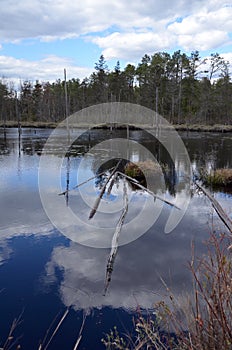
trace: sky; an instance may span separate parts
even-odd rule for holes
[[[111,70],[119,59],[122,69],[129,63],[137,65],[144,55],[163,51],[171,53],[179,49],[188,54],[198,49],[202,58],[217,52],[228,61],[232,63],[232,0],[149,0],[86,0],[82,1],[66,0],[0,0],[0,79],[10,80],[16,82],[22,80],[54,81],[58,79],[63,79],[65,67],[67,72],[67,79],[88,77],[94,70],[95,63],[99,60],[100,55],[103,54]]]

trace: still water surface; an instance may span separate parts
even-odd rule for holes
[[[203,241],[207,239],[212,228],[225,231],[206,198],[192,188],[190,204],[184,217],[177,227],[168,235],[164,233],[165,223],[172,208],[164,203],[158,220],[148,231],[130,243],[120,246],[115,261],[111,282],[105,296],[103,295],[109,248],[96,248],[81,244],[70,239],[54,227],[48,218],[41,203],[38,185],[38,170],[43,147],[52,130],[44,129],[23,129],[20,141],[16,129],[6,129],[6,135],[0,129],[0,308],[1,312],[0,327],[0,340],[2,345],[8,333],[12,320],[22,314],[22,321],[16,330],[16,336],[22,336],[19,341],[23,349],[37,349],[56,316],[60,317],[68,306],[70,311],[56,336],[50,344],[49,349],[73,349],[80,330],[84,313],[87,316],[79,349],[105,349],[100,340],[114,325],[123,332],[130,331],[133,317],[139,308],[146,311],[167,294],[161,278],[165,281],[175,295],[183,295],[191,289],[191,277],[186,264],[191,258],[191,241],[195,242],[196,251],[199,256],[205,251]],[[225,167],[232,167],[232,134],[196,133],[180,133],[188,151],[193,169],[195,173],[202,167],[210,168]],[[61,186],[63,190],[74,187],[78,180],[78,168],[83,157],[88,152],[79,180],[84,180],[95,174],[95,154],[91,154],[91,147],[102,140],[113,138],[126,138],[124,130],[114,130],[112,135],[108,130],[93,130],[90,135],[86,132],[73,147],[62,163],[61,176]],[[70,191],[70,196],[57,196],[58,200],[67,202],[74,212],[84,220],[88,220],[88,206],[77,191]],[[176,173],[169,169],[165,186],[161,191],[170,201],[175,199],[180,187],[181,159],[179,160]],[[130,207],[127,220],[136,215],[147,200],[148,206],[148,216],[151,198],[140,191],[130,190]],[[119,220],[117,213],[111,213],[110,222],[104,212],[97,213],[92,223],[92,229],[100,223],[106,228]],[[105,179],[100,176],[83,186],[82,191],[90,197],[98,193]],[[232,218],[232,197],[230,193],[216,192],[215,196]],[[155,144],[140,131],[130,130],[130,139],[143,143],[150,151]],[[107,206],[122,195],[122,188],[120,183],[115,186],[110,198],[104,198]],[[135,151],[128,156],[132,161],[145,160],[144,155]],[[159,148],[158,163],[166,155]],[[59,158],[59,143],[53,155]],[[74,235],[85,234],[82,227]],[[141,225],[146,224],[141,220]]]

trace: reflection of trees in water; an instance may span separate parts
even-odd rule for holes
[[[203,133],[198,134],[194,134],[187,138],[184,137],[183,140],[188,151],[191,161],[195,166],[197,172],[199,169],[214,170],[218,168],[232,168],[232,154],[231,150],[232,144],[232,139],[230,134],[224,135],[211,134]]]
[[[10,147],[7,141],[5,142],[0,142],[0,155],[9,155],[11,150],[10,151]]]
[[[158,161],[163,178],[166,185],[166,189],[170,195],[175,196],[176,192],[177,177],[177,173],[173,161],[168,158],[164,162]],[[107,178],[109,169],[110,169],[116,165],[119,159],[111,159],[100,166],[96,171],[96,177],[95,184],[100,190],[104,184]],[[157,180],[155,184],[156,186],[161,182],[160,176],[160,172],[156,171],[152,174],[148,174],[148,176],[152,176],[154,180]],[[121,163],[119,171],[123,173],[126,166],[131,161],[123,159]],[[140,170],[143,175],[140,180],[145,187],[147,187],[146,178],[141,169]],[[139,162],[143,162],[146,163],[146,160],[142,157],[140,157],[138,162],[133,163],[139,167]],[[94,160],[92,167],[94,171],[98,162],[97,158],[95,163]],[[105,175],[101,173],[105,171]],[[102,174],[99,177],[98,174]],[[160,189],[156,187],[156,190]],[[163,157],[162,160],[163,161]]]

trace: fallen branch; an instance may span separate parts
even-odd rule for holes
[[[118,244],[120,233],[122,229],[126,215],[128,211],[128,198],[126,184],[125,177],[124,179],[123,194],[124,206],[123,210],[119,219],[112,239],[111,246],[111,251],[108,259],[106,273],[105,286],[103,295],[105,296],[111,280],[111,276],[113,271],[114,262],[117,254],[118,248]]]
[[[95,178],[105,174],[107,172],[105,171],[103,172],[99,173],[101,174],[96,174],[96,175],[81,183],[73,187],[72,189],[64,191],[64,192],[57,194],[60,195],[64,195],[72,190],[76,189],[94,179],[95,179]],[[115,168],[113,167],[108,170],[110,171]]]
[[[105,192],[107,186],[109,182],[116,172],[117,171],[120,164],[122,160],[119,160],[117,164],[114,168],[114,169],[109,176],[107,180],[102,188],[100,193],[97,199],[96,200],[94,205],[89,215],[89,219],[91,219],[95,214],[96,213],[101,200]]]
[[[201,185],[199,183],[195,182],[196,186],[206,195],[211,202],[213,206],[219,217],[228,229],[229,229],[230,233],[232,233],[232,222],[216,199]]]
[[[157,195],[153,192],[139,183],[138,181],[123,173],[119,172],[118,172],[120,175],[126,178],[128,178],[128,180],[129,180],[135,185],[141,189],[145,191],[151,195],[155,198],[157,198],[157,199],[162,201],[169,205],[170,205],[180,210],[180,208],[175,205],[175,204],[168,201],[169,200],[164,199],[161,197]]]
[[[111,192],[115,182],[118,175],[118,172],[116,172],[111,180],[110,184],[107,191],[107,195],[110,195]]]

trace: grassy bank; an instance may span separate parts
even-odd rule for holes
[[[178,131],[194,131],[213,132],[232,132],[232,124],[230,125],[217,124],[213,125],[195,124],[188,125],[186,124],[183,124],[179,125],[174,125],[175,129]]]
[[[213,125],[193,124],[189,125],[185,124],[176,125],[178,124],[172,126],[178,131],[190,131],[217,132],[232,132],[232,124],[230,125],[217,124]],[[59,124],[55,122],[36,122],[32,121],[30,122],[21,122],[21,126],[23,127],[38,128],[54,128]],[[16,121],[7,121],[5,125],[7,127],[18,127],[18,122]],[[4,122],[0,122],[0,128],[4,127]]]
[[[32,128],[55,128],[58,124],[59,123],[51,122],[21,122],[21,127]],[[17,128],[18,126],[18,122],[16,121],[8,121],[7,123],[6,121],[5,127],[9,128],[13,127]],[[4,123],[2,122],[0,122],[0,128],[2,128],[4,127]]]

